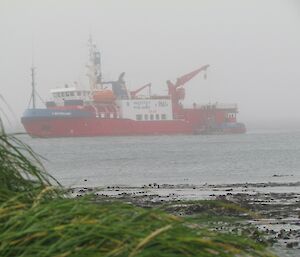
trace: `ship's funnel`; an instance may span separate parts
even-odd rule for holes
[[[125,74],[125,72],[122,72],[119,76],[118,80],[116,81],[109,81],[101,83],[103,84],[110,84],[112,85],[112,89],[117,99],[129,99],[128,92],[126,87],[124,78]]]

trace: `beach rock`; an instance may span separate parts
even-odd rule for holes
[[[297,242],[290,242],[286,244],[286,247],[289,248],[294,248],[298,246],[300,244]]]

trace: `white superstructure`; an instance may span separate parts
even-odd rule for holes
[[[50,91],[52,96],[53,101],[59,106],[64,105],[64,101],[69,100],[81,100],[85,102],[86,101],[90,101],[91,98],[89,90],[80,90],[75,87],[62,87],[64,88],[59,88],[53,89]]]
[[[119,108],[121,117],[125,119],[140,120],[148,121],[159,120],[173,120],[172,107],[172,103],[170,99],[130,99],[126,100],[120,100],[116,102]]]

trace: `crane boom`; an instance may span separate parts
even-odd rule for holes
[[[168,94],[171,98],[172,102],[173,113],[179,113],[181,109],[180,101],[184,100],[185,96],[185,90],[182,86],[183,86],[189,81],[202,71],[206,71],[209,66],[210,65],[205,65],[195,70],[180,77],[176,80],[176,83],[172,83],[169,79],[167,82],[168,90]]]
[[[134,91],[132,91],[130,92],[131,98],[134,98],[139,92],[148,87],[151,88],[151,83],[149,83],[141,87]]]
[[[210,65],[205,65],[200,68],[189,73],[184,75],[177,79],[176,83],[175,84],[175,88],[177,88],[181,86],[182,86],[193,78],[199,73],[202,71],[206,71],[209,66]]]

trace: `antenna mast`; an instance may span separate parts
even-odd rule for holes
[[[101,56],[100,52],[95,45],[92,40],[92,36],[90,34],[89,43],[89,57],[90,64],[88,65],[89,73],[88,71],[88,76],[89,78],[91,91],[95,91],[95,90],[99,89],[99,85],[101,90],[102,88],[102,81],[101,62]]]
[[[32,84],[31,82],[32,88],[32,92],[31,96],[32,100],[32,108],[34,109],[36,108],[36,104],[35,89],[35,69],[32,65],[31,70],[31,74]]]
[[[32,90],[31,94],[32,104],[32,108],[35,109],[36,107],[36,96],[35,92],[36,94],[35,85],[35,75],[34,58],[34,40],[32,35],[32,58],[31,75],[31,82]]]

